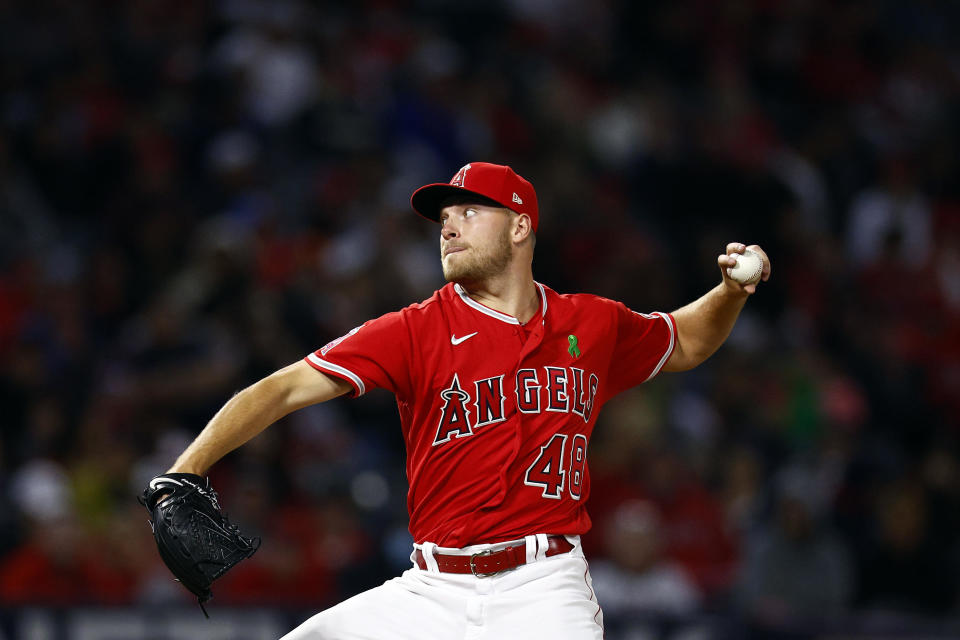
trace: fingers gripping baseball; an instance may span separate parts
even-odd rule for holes
[[[771,265],[767,254],[757,245],[746,245],[734,242],[727,245],[725,254],[718,256],[718,265],[721,271],[724,283],[729,287],[751,294],[755,293],[758,281],[768,281],[771,271]]]

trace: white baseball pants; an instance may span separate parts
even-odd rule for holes
[[[492,577],[439,573],[430,551],[435,548],[438,553],[466,555],[516,544],[478,545],[461,549],[439,548],[429,544],[415,546],[423,551],[428,565],[425,571],[415,566],[380,586],[357,595],[308,619],[280,640],[601,640],[603,636],[602,614],[593,591],[589,570],[577,536],[566,537],[575,547],[569,553],[548,557],[537,553],[537,537],[543,540],[538,548],[545,549],[545,536],[526,536],[527,554],[528,564]]]

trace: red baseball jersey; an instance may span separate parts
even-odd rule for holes
[[[473,301],[459,285],[448,284],[425,301],[369,321],[307,356],[306,361],[318,370],[350,382],[354,398],[377,386],[396,394],[407,455],[409,527],[415,541],[454,547],[516,539],[534,533],[581,534],[591,527],[585,504],[591,490],[586,449],[601,406],[615,394],[654,377],[673,352],[676,330],[674,318],[666,313],[640,314],[620,303],[588,294],[561,295],[538,283],[542,303],[536,316],[522,326],[515,318]]]

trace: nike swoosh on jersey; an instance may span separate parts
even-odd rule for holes
[[[454,345],[458,345],[472,337],[476,335],[479,332],[474,332],[458,338],[456,335],[451,335],[451,343]]]

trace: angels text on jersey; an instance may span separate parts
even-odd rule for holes
[[[457,438],[472,436],[475,430],[507,420],[506,403],[512,400],[517,411],[523,414],[538,414],[545,412],[576,414],[589,423],[599,385],[599,376],[576,367],[543,366],[539,368],[521,368],[516,373],[513,395],[505,391],[504,374],[471,381],[462,381],[455,371],[448,386],[440,392],[442,404],[433,445],[438,446]]]

